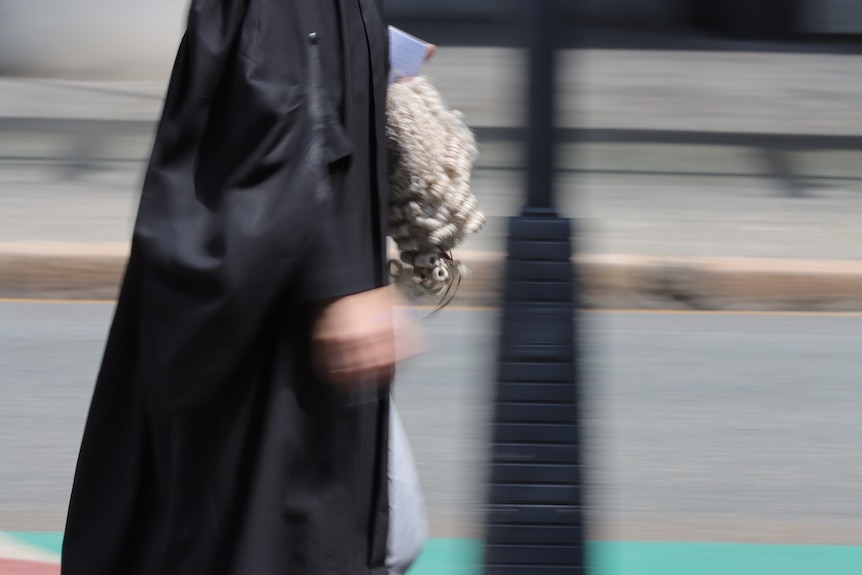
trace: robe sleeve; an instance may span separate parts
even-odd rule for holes
[[[340,232],[336,218],[329,217],[321,222],[310,248],[303,261],[303,266],[298,274],[299,278],[297,294],[305,302],[331,300],[379,287],[369,275],[371,253],[366,257],[355,257],[349,243],[349,237]]]
[[[334,191],[332,216],[321,225],[321,232],[302,278],[303,292],[307,297],[329,299],[382,286],[388,282],[386,243],[388,208],[388,172],[385,142],[385,99],[388,75],[388,37],[382,17],[380,0],[360,0],[346,15],[341,13],[341,28],[348,44],[341,67],[345,69],[343,123],[330,116],[326,123],[328,140],[336,142],[346,137],[351,144],[351,161],[347,164],[337,162],[345,154],[332,154],[330,166]],[[357,49],[367,44],[367,50]]]
[[[174,411],[198,404],[231,383],[241,384],[255,349],[266,343],[266,328],[315,241],[315,231],[329,213],[316,192],[320,176],[319,161],[310,153],[313,131],[308,109],[306,40],[295,26],[273,24],[266,14],[252,14],[243,0],[193,0],[188,29],[179,51],[145,181],[134,235],[132,258],[138,260],[142,277],[136,373],[151,410]]]

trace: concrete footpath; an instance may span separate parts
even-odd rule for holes
[[[566,52],[561,63],[560,152],[557,204],[561,215],[575,219],[578,257],[587,307],[699,309],[703,310],[862,311],[862,107],[862,57],[823,53],[657,50],[583,50]],[[85,82],[0,77],[0,298],[114,298],[127,254],[141,176],[166,82],[162,81]],[[521,132],[523,82],[520,51],[498,48],[444,48],[426,70],[453,105],[463,111],[482,141],[482,157],[475,173],[474,186],[489,226],[455,253],[474,273],[462,286],[456,303],[493,305],[499,301],[505,249],[506,218],[517,213],[524,198]]]

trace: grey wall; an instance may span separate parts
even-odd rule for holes
[[[802,31],[808,33],[831,34],[857,34],[862,33],[862,1],[858,0],[804,0],[802,10]]]
[[[149,79],[167,77],[184,25],[186,0],[0,0],[0,73],[74,78]]]
[[[164,79],[169,73],[174,54],[183,29],[187,0],[0,0],[0,74],[87,79]],[[566,0],[564,4],[569,14],[601,19],[610,17],[649,23],[673,20],[675,0]],[[385,0],[389,17],[471,17],[488,18],[501,13],[512,2],[537,0]]]
[[[677,16],[676,0],[562,0],[563,8],[569,15],[584,16],[601,19],[612,19],[635,20],[643,22],[660,23],[671,21]],[[510,4],[518,0],[385,0],[387,11],[391,16],[406,17],[439,17],[443,15],[456,15],[465,17],[497,15]]]
[[[163,79],[167,77],[183,29],[187,0],[0,0],[0,74],[85,79]],[[569,15],[597,20],[629,21],[648,25],[678,22],[682,18],[679,7],[683,0],[563,0]],[[538,1],[534,0],[385,0],[389,16],[418,18],[447,16],[488,18],[498,14],[513,2]],[[862,0],[802,0],[804,32],[827,33],[862,33]]]

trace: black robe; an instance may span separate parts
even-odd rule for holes
[[[312,303],[385,285],[386,158],[383,140],[388,41],[375,0],[192,0],[188,25],[175,64],[144,185],[130,257],[83,438],[69,510],[62,559],[64,575],[355,575],[384,573],[388,512],[386,483],[387,389],[356,402],[315,377],[309,360]]]

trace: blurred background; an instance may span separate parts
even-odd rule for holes
[[[739,573],[836,575],[862,572],[862,386],[862,45],[862,2],[846,0],[568,0],[559,65],[557,208],[576,221],[578,258],[584,275],[583,362],[590,539],[626,547],[594,548],[599,575]],[[55,559],[57,533],[61,531],[80,437],[130,236],[142,174],[188,5],[180,0],[0,0],[0,298],[0,532],[0,554]],[[473,573],[482,529],[488,439],[497,353],[497,312],[506,218],[519,212],[525,193],[523,154],[526,82],[522,27],[515,0],[387,0],[390,22],[441,47],[425,72],[476,131],[482,147],[473,185],[489,224],[457,254],[475,271],[452,308],[424,319],[432,353],[402,367],[397,398],[417,459],[430,513],[434,554],[419,570]]]

